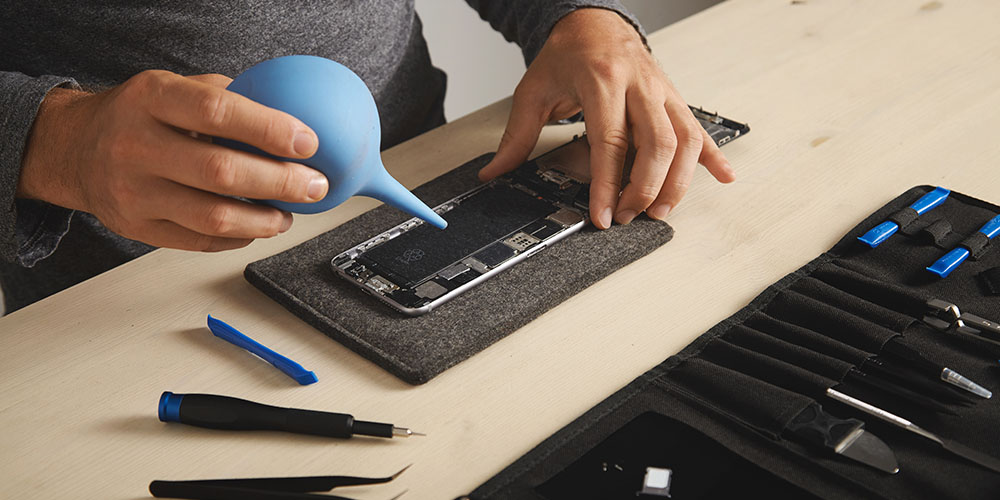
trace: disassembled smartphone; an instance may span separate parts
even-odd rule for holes
[[[585,136],[580,136],[508,173],[433,208],[449,223],[445,230],[439,230],[413,218],[347,250],[332,259],[332,266],[337,274],[383,302],[406,314],[416,316],[426,312],[579,230],[587,223],[589,192],[589,146]],[[747,126],[696,108],[690,108],[716,143],[721,145],[749,131]],[[635,154],[629,154],[626,160],[626,172]]]

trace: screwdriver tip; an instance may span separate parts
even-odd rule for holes
[[[399,437],[422,436],[426,436],[426,434],[418,432],[413,431],[409,428],[397,427],[393,427],[392,430],[393,437]]]

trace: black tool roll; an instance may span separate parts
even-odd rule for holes
[[[987,320],[1000,321],[1000,249],[1000,241],[973,236],[984,223],[1000,213],[1000,207],[954,192],[939,206],[916,217],[907,207],[933,187],[913,187],[862,222],[826,253],[766,289],[749,304],[555,434],[468,495],[471,499],[654,498],[787,498],[1000,499],[1000,474],[946,451],[941,445],[830,398],[827,388],[844,393],[906,419],[937,436],[994,457],[1000,457],[1000,393],[988,400],[934,378],[944,366],[991,390],[1000,390],[1000,344],[978,339],[989,335],[934,328],[934,316],[948,318],[939,308],[932,313],[927,301],[937,298]],[[851,459],[795,434],[818,406],[835,422],[847,422],[840,431],[860,428],[887,444],[898,462],[898,473],[890,474]],[[957,245],[973,245],[971,257],[944,279],[924,269]],[[856,239],[880,222],[896,220],[900,231],[874,249]],[[933,363],[910,358],[914,351]]]

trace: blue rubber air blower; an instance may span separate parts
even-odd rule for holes
[[[310,127],[318,136],[318,151],[306,160],[279,158],[284,161],[300,162],[324,173],[329,181],[329,190],[324,199],[314,203],[292,203],[273,200],[256,200],[286,211],[310,214],[326,211],[357,195],[375,198],[440,228],[447,226],[447,222],[392,177],[384,168],[380,154],[380,122],[375,102],[365,83],[350,69],[334,61],[317,56],[293,55],[272,59],[256,64],[235,78],[227,89],[267,106],[289,113]],[[221,144],[241,150],[272,157],[256,148],[230,140],[219,140]]]

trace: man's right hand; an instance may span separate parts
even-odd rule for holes
[[[67,89],[53,89],[42,103],[28,140],[16,197],[42,200],[64,207],[93,213],[111,231],[155,246],[204,251],[216,251],[244,247],[255,238],[275,236],[291,227],[291,215],[275,208],[252,204],[221,195],[304,203],[319,201],[327,194],[328,182],[324,174],[298,163],[283,162],[223,147],[203,139],[208,135],[238,140],[275,156],[306,159],[314,154],[319,144],[315,133],[296,118],[225,90],[231,79],[221,75],[182,76],[164,71],[145,71],[109,91],[93,94]]]

